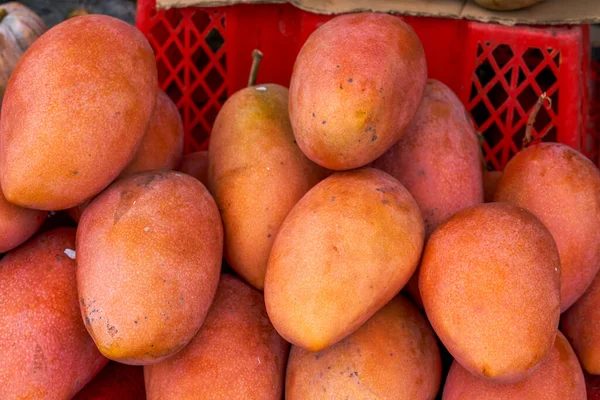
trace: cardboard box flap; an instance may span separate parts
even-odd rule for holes
[[[545,25],[595,23],[600,23],[600,0],[547,0],[530,8],[509,12],[500,12],[487,10],[475,4],[473,0],[270,0],[177,0],[157,0],[158,9],[165,8],[196,6],[206,7],[223,6],[235,4],[270,3],[290,3],[302,9],[315,13],[326,14],[365,11],[385,12],[404,15],[413,15],[476,20],[484,22],[495,22],[507,25],[524,24],[540,24]]]

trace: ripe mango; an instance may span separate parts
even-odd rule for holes
[[[414,197],[421,210],[425,224],[426,240],[439,224],[457,212],[466,208],[483,202],[483,191],[481,161],[481,152],[478,139],[471,121],[464,107],[456,95],[444,83],[429,79],[427,83],[423,99],[414,118],[406,132],[394,146],[372,163],[372,167],[385,171],[400,181]],[[422,307],[418,286],[418,269],[404,289],[417,306]]]
[[[288,363],[286,379],[286,399],[348,398],[357,399],[434,399],[439,389],[441,377],[441,359],[435,336],[424,316],[405,298],[397,296],[375,314],[355,332],[330,348],[314,353],[292,346]]]
[[[586,389],[584,377],[581,367],[573,350],[564,336],[559,332],[548,356],[535,371],[532,375],[517,383],[507,384],[491,382],[471,374],[458,363],[454,361],[446,381],[443,393],[442,400],[529,400],[544,400],[548,399],[573,400],[586,400]]]
[[[141,32],[125,22],[105,15],[88,15],[70,19],[55,26],[35,41],[25,53],[11,75],[3,101],[0,122],[0,184],[8,202],[24,207],[45,210],[69,209],[94,196],[110,184],[133,158],[144,136],[156,101],[157,73],[153,50]]]
[[[367,165],[388,150],[405,132],[416,113],[424,93],[427,76],[427,66],[423,47],[412,28],[400,19],[387,14],[369,13],[357,13],[338,16],[324,24],[312,33],[301,49],[293,67],[289,95],[289,113],[294,134],[299,146],[309,159],[331,170],[346,170]]]
[[[197,151],[199,152],[190,153],[183,156],[181,163],[178,170],[195,178],[206,186],[208,183],[208,151]]]
[[[179,399],[237,399],[278,400],[283,396],[284,377],[289,346],[277,333],[271,324],[266,313],[263,297],[261,293],[232,275],[225,274],[221,278],[214,301],[201,329],[187,347],[177,354],[157,364],[144,366],[147,396],[149,400],[170,398]]]
[[[60,228],[38,235],[25,244],[9,253],[0,261],[0,340],[0,399],[67,399],[73,396],[105,366],[108,360],[101,355],[86,331],[80,316],[76,282],[75,241],[75,228]]]
[[[170,98],[162,90],[158,89],[157,94],[157,100],[146,132],[133,160],[129,164],[121,173],[120,178],[140,172],[156,170],[173,170],[179,166],[183,155],[184,137],[183,125],[178,109]],[[78,223],[84,210],[90,203],[91,199],[83,202],[78,205],[67,210],[72,219]]]
[[[471,121],[464,107],[456,95],[444,84],[435,80],[428,80],[424,97],[415,117],[406,132],[394,146],[371,165],[388,173],[400,181],[414,197],[422,212],[428,237],[439,224],[457,212],[483,202],[483,191],[481,161],[481,152],[478,139]]]
[[[158,88],[156,103],[147,130],[134,158],[129,164],[121,173],[121,177],[127,176],[139,172],[157,170],[175,170],[179,165],[183,156],[184,142],[184,133],[182,119],[176,106],[166,93]]]
[[[201,183],[186,174],[167,171],[154,171],[134,175],[119,180],[92,201],[82,215],[77,232],[77,278],[82,317],[91,336],[102,353],[109,358],[127,364],[139,365],[158,362],[182,349],[194,336],[204,321],[218,284],[222,255],[222,226],[215,202]]]
[[[229,98],[218,114],[211,135],[208,154],[208,188],[214,196],[223,220],[225,239],[224,256],[231,267],[250,284],[262,291],[264,285],[264,276],[270,251],[277,232],[286,215],[307,191],[325,176],[325,170],[308,159],[297,146],[291,128],[288,113],[288,90],[280,85],[268,84],[242,89]]]
[[[21,207],[12,204],[7,201],[0,190],[0,253],[4,253],[13,249],[23,243],[36,233],[45,220],[47,215],[45,211],[34,210]]]
[[[598,274],[590,286],[579,300],[565,312],[561,315],[561,327],[564,334],[568,338],[584,369],[587,373],[600,376],[600,274]]]
[[[437,335],[456,360],[471,373],[490,380],[504,382],[515,382],[529,376],[545,358],[552,347],[557,332],[560,313],[560,263],[557,247],[548,229],[529,211],[507,203],[487,203],[461,211],[440,225],[430,238],[423,254],[419,278],[420,293],[427,316]]]
[[[296,204],[285,219],[277,235],[269,258],[265,280],[265,301],[269,317],[277,331],[292,344],[310,351],[322,350],[336,343],[356,330],[400,291],[415,270],[421,254],[424,240],[424,227],[421,213],[413,197],[396,179],[384,172],[369,167],[333,174],[316,185]]]
[[[586,290],[600,269],[600,191],[600,171],[590,160],[575,150],[565,145],[557,143],[539,143],[520,152],[508,162],[498,183],[494,200],[513,203],[530,211],[538,217],[551,232],[558,247],[562,269],[561,292],[561,312],[569,308]]]

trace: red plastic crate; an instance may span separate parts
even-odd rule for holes
[[[542,93],[546,91],[552,100],[552,109],[541,109],[534,127],[534,137],[540,132],[548,132],[544,140],[561,142],[580,150],[598,164],[600,131],[599,70],[591,61],[589,26],[555,27],[509,27],[463,20],[415,17],[401,17],[414,28],[426,51],[429,76],[443,82],[456,92],[472,116],[476,127],[485,136],[484,153],[489,166],[494,169],[501,169],[520,147],[529,111]],[[161,86],[177,104],[182,114],[186,133],[186,152],[206,149],[212,124],[220,107],[228,96],[246,85],[250,68],[252,50],[258,47],[264,54],[258,77],[258,83],[277,83],[288,86],[294,61],[303,43],[314,30],[333,16],[313,14],[285,4],[239,5],[217,8],[187,8],[156,11],[155,0],[138,0],[137,25],[146,36],[155,50]]]

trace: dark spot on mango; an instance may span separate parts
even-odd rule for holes
[[[86,325],[90,325],[91,323],[91,322],[88,316],[85,316],[85,321]]]
[[[269,233],[267,236],[267,238],[270,238],[272,235]]]
[[[106,324],[107,330],[110,336],[113,337],[118,333],[118,331],[115,326],[110,324],[108,319]]]
[[[322,124],[325,125],[327,121],[325,119],[324,121],[323,119]]]
[[[315,117],[315,113],[313,111],[312,115],[313,119]]]
[[[137,326],[138,322],[137,319],[136,321],[135,319],[134,322]]]
[[[340,68],[340,66],[338,65],[336,65],[336,68]]]
[[[135,185],[138,187],[143,187],[147,189],[152,189],[151,183],[156,179],[160,177],[156,174],[153,174],[149,175],[141,176],[138,183]]]
[[[385,199],[384,198],[381,202],[382,204],[387,205],[389,204],[389,201]]]
[[[368,132],[373,130],[373,127],[369,125],[369,126],[366,127],[365,131]]]
[[[377,139],[377,135],[374,134],[371,139],[372,141],[376,141]]]
[[[330,201],[330,202],[334,202],[336,198],[336,196],[331,196]]]
[[[349,78],[347,81],[350,83],[354,82],[353,81],[353,78]]]
[[[71,173],[73,175],[78,175],[79,173],[79,171],[77,170],[72,170]]]
[[[487,377],[490,377],[491,375],[491,371],[490,373],[489,369],[487,365],[484,365],[482,369],[482,374]]]
[[[343,90],[343,85],[341,84],[340,83],[339,88]]]
[[[85,303],[84,298],[81,298],[81,305],[84,306],[85,306]]]

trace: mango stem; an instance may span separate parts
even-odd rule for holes
[[[249,78],[248,83],[248,87],[254,86],[255,85],[259,67],[263,54],[258,49],[254,49],[252,53],[253,60],[252,64]]]
[[[542,105],[546,102],[546,109],[550,109],[552,105],[552,101],[550,97],[548,97],[545,91],[539,98],[536,103],[532,109],[527,122],[525,135],[522,142],[522,146],[521,150],[525,149],[533,140],[533,127],[537,116]],[[549,126],[543,134],[538,135],[538,139],[542,139],[549,131],[550,127]]]

